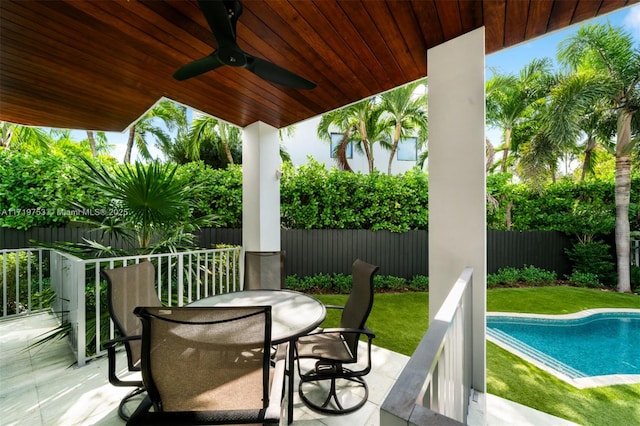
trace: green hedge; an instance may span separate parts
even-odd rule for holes
[[[388,230],[396,232],[428,228],[428,174],[416,169],[397,176],[391,176],[378,172],[367,174],[327,170],[321,163],[312,160],[296,169],[289,164],[284,164],[281,185],[281,222],[283,227],[298,229],[357,229]],[[512,230],[555,230],[570,234],[609,234],[614,230],[615,209],[613,180],[574,182],[566,179],[537,190],[522,184],[513,184],[509,174],[492,174],[487,177],[487,221],[489,229],[507,229],[509,221]],[[21,229],[37,226],[56,226],[78,218],[60,213],[74,201],[91,200],[98,206],[109,200],[96,200],[90,188],[85,188],[77,176],[78,160],[49,154],[41,155],[0,151],[0,226]],[[202,184],[197,196],[194,216],[213,214],[219,217],[219,227],[238,228],[242,226],[242,166],[233,166],[226,170],[212,169],[202,163],[189,163],[179,167],[178,176],[187,184]],[[640,187],[640,173],[632,177],[630,217],[632,229],[640,229],[640,197],[635,189]],[[23,214],[15,214],[20,208]],[[110,167],[121,167],[110,163]]]
[[[293,290],[311,293],[316,293],[345,294],[349,293],[352,287],[352,278],[350,275],[338,274],[318,274],[313,276],[299,277],[295,274],[286,276],[286,288]],[[428,286],[429,280],[427,276],[418,275],[409,280],[400,277],[390,276],[382,276],[376,275],[374,278],[374,290],[380,292],[428,291]]]

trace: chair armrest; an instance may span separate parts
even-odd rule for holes
[[[117,337],[108,341],[104,343],[104,347],[107,349],[114,347],[119,343],[123,343],[127,341],[140,340],[141,340],[141,336],[139,335],[135,335],[133,336],[129,336]]]
[[[309,333],[309,336],[317,334],[321,334],[332,333],[336,334],[338,333],[342,334],[346,333],[359,334],[363,334],[369,337],[370,339],[375,338],[375,334],[369,329],[366,327],[362,329],[348,328],[326,328],[321,330],[321,331]]]
[[[123,343],[128,341],[141,340],[141,335],[134,335],[132,336],[124,336],[115,338],[105,342],[104,346],[107,350],[108,360],[108,380],[112,385],[122,387],[140,387],[144,386],[142,381],[137,380],[133,381],[127,380],[121,380],[116,373],[116,344]]]
[[[278,345],[275,357],[274,358],[275,362],[274,373],[269,398],[269,405],[265,412],[265,421],[271,420],[276,421],[281,418],[282,407],[282,403],[284,392],[286,365],[286,355],[288,351],[288,343],[285,343]]]
[[[325,305],[325,308],[332,309],[336,309],[343,310],[344,308],[344,306],[334,305]]]

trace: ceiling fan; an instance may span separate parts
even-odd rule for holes
[[[238,0],[221,1],[217,0],[198,0],[199,5],[217,42],[217,48],[210,55],[186,64],[175,72],[172,76],[177,80],[182,81],[210,71],[222,66],[242,67],[247,69],[262,78],[276,84],[297,89],[311,90],[315,88],[316,84],[296,74],[266,60],[251,55],[243,51],[236,42],[236,23],[242,12],[242,6]]]

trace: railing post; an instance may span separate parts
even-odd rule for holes
[[[19,314],[20,299],[19,295],[20,285],[19,279],[20,273],[20,268],[19,253],[17,250],[15,253],[15,310],[15,314]]]
[[[177,270],[178,282],[178,306],[183,306],[183,302],[184,290],[183,286],[184,282],[184,278],[183,274],[184,270],[184,261],[182,253],[178,253],[178,266]]]
[[[7,257],[5,253],[4,252],[2,257],[3,265],[2,288],[3,298],[2,302],[3,304],[3,316],[8,316],[7,307],[8,298],[7,289],[8,285],[7,284],[7,261],[6,257]]]
[[[77,360],[78,366],[84,366],[86,362],[86,293],[85,295],[86,287],[85,283],[86,279],[86,264],[79,259],[74,262],[75,278],[72,282],[74,282],[76,287],[77,303],[76,307],[77,311],[77,334],[76,338],[77,344]],[[96,295],[96,303],[100,303],[99,298],[99,294]]]

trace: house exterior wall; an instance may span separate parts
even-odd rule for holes
[[[336,163],[330,154],[330,143],[322,140],[317,136],[317,128],[321,117],[318,116],[299,123],[295,125],[295,130],[292,136],[284,136],[282,143],[291,157],[292,163],[296,168],[308,162],[308,156],[310,156],[319,162],[324,164],[327,169],[336,168]],[[374,165],[376,169],[384,173],[387,172],[388,161],[390,153],[374,144]],[[368,165],[366,157],[363,153],[359,153],[354,150],[352,159],[349,159],[349,164],[355,172],[368,173]],[[392,164],[392,174],[401,174],[415,167],[416,161],[399,161],[396,154]]]

